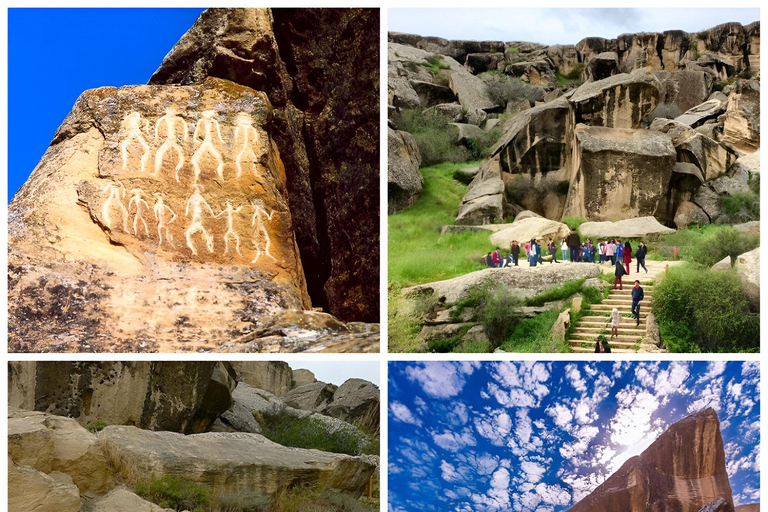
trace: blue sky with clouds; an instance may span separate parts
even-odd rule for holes
[[[735,503],[759,502],[759,366],[757,362],[614,362],[389,362],[389,511],[492,512],[511,511],[562,512],[591,492],[630,457],[639,454],[674,422],[708,407],[715,409],[720,419],[728,470]]]

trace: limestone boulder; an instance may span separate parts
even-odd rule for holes
[[[503,218],[504,191],[505,187],[501,177],[501,172],[497,161],[487,160],[480,164],[480,169],[470,184],[461,202],[455,224],[460,225],[474,225],[491,224],[494,220]]]
[[[747,192],[751,190],[749,185],[751,177],[749,172],[744,165],[737,164],[732,166],[730,171],[716,179],[712,180],[709,184],[716,193],[720,195],[731,195],[735,193]]]
[[[379,322],[379,267],[361,268],[358,260],[375,261],[379,254],[380,126],[380,29],[379,8],[335,9],[207,9],[171,50],[150,79],[151,84],[200,84],[208,77],[219,77],[265,93],[273,107],[274,140],[285,168],[285,183],[293,226],[313,304],[346,321]],[[276,253],[273,239],[272,255],[285,264]],[[366,300],[347,300],[351,296],[366,297]],[[244,209],[240,215],[253,215]]]
[[[603,52],[591,58],[588,62],[587,68],[589,77],[593,80],[602,80],[618,73],[619,63],[618,55],[614,52]]]
[[[212,493],[236,492],[247,489],[266,495],[274,494],[279,489],[297,485],[320,486],[358,496],[363,492],[368,480],[375,470],[375,465],[362,458],[313,450],[283,447],[258,434],[236,433],[209,433],[186,436],[168,432],[150,432],[127,426],[109,426],[98,435],[110,463],[126,482],[133,482],[146,474],[183,476],[184,480],[208,486]]]
[[[91,361],[85,362],[63,361],[14,362],[16,366],[27,365],[27,373],[35,377],[22,382],[15,380],[18,372],[10,372],[9,388],[32,387],[27,392],[33,399],[33,409],[76,419],[83,426],[100,421],[110,424],[131,424],[142,428],[190,433],[203,432],[225,411],[232,405],[231,392],[236,385],[228,363],[212,362],[155,361],[149,362]],[[26,405],[12,402],[11,407]]]
[[[563,238],[568,236],[570,230],[566,224],[556,221],[541,217],[529,217],[521,219],[518,218],[507,228],[494,233],[490,237],[491,243],[498,247],[509,248],[510,244],[514,239],[522,244],[534,238],[538,240],[547,240],[552,239],[558,242]]]
[[[411,81],[406,78],[396,77],[388,77],[388,104],[398,109],[419,109],[421,106],[421,100],[411,84]]]
[[[760,307],[760,247],[743,254],[737,257],[734,266],[741,280],[745,296],[758,311]]]
[[[673,220],[675,224],[678,228],[683,228],[692,225],[710,224],[710,219],[704,211],[695,203],[688,201],[683,201],[678,207]]]
[[[711,502],[706,505],[699,510],[699,512],[731,512],[733,509],[724,498],[719,498]]]
[[[414,136],[409,133],[388,128],[388,214],[397,213],[411,206],[416,200],[423,185],[423,177],[419,170],[421,163],[421,156]]]
[[[552,45],[545,48],[546,55],[553,63],[554,65],[562,74],[567,75],[573,71],[580,62],[578,49],[573,45]]]
[[[482,129],[473,124],[461,123],[449,123],[449,132],[451,135],[452,139],[455,144],[465,144],[470,140],[476,140],[481,137],[482,137],[483,133]]]
[[[470,273],[456,278],[404,288],[402,292],[405,297],[429,295],[437,300],[444,299],[447,304],[451,304],[467,296],[470,290],[486,287],[500,285],[505,286],[517,296],[522,299],[535,296],[550,288],[566,282],[580,279],[599,278],[600,270],[597,265],[547,265],[534,267],[490,268]]]
[[[697,190],[692,199],[692,202],[703,210],[711,222],[717,219],[723,213],[720,196],[713,188],[711,184],[707,183],[700,186]]]
[[[210,431],[215,432],[241,432],[261,434],[262,430],[261,426],[254,418],[253,411],[235,399],[231,408],[226,411],[219,416],[214,423]]]
[[[229,363],[236,374],[238,383],[244,383],[250,386],[267,391],[275,395],[280,396],[286,393],[290,390],[293,377],[293,373],[288,363],[280,361],[233,361]]]
[[[378,433],[379,429],[380,394],[379,389],[374,383],[361,379],[349,379],[336,389],[330,402],[320,411],[326,415],[343,420],[351,424],[361,426],[372,432]]]
[[[58,512],[78,512],[82,510],[78,487],[70,482],[58,481],[52,477],[27,466],[16,463],[8,457],[8,510],[13,511]]]
[[[104,496],[92,501],[90,505],[90,512],[173,512],[173,509],[167,509],[160,507],[154,503],[145,500],[127,489],[120,488],[113,490]]]
[[[12,220],[9,227],[9,347],[18,351],[139,351],[211,349],[269,313],[288,307],[309,308],[311,304],[294,234],[283,165],[272,137],[272,110],[266,94],[219,79],[210,79],[197,86],[147,86],[105,87],[84,92],[54,136],[51,146],[9,207]]]
[[[504,62],[505,58],[504,53],[498,52],[491,53],[471,53],[466,55],[465,67],[473,74],[476,75],[483,72],[495,70],[497,69],[498,64]]]
[[[454,171],[453,178],[458,181],[462,183],[468,184],[472,182],[472,181],[479,172],[480,168],[477,165],[476,167],[462,168]]]
[[[733,228],[741,232],[753,235],[759,236],[760,232],[760,221],[751,221],[745,223],[733,225]]]
[[[300,387],[307,384],[311,384],[317,381],[314,373],[309,370],[305,369],[297,369],[293,371],[293,378],[292,387]]]
[[[587,496],[569,510],[573,512],[594,511],[605,512],[619,510],[630,512],[645,512],[649,510],[678,510],[686,512],[697,512],[707,504],[720,498],[726,502],[728,511],[733,511],[733,500],[725,463],[725,455],[717,414],[711,409],[706,409],[681,420],[671,426],[649,447],[640,455],[631,458],[618,470]]]
[[[445,86],[433,83],[432,81],[414,80],[410,80],[409,83],[418,96],[419,100],[419,108],[425,109],[438,104],[453,102],[455,98],[451,89]]]
[[[701,133],[693,131],[672,140],[677,151],[679,161],[693,163],[701,170],[705,180],[710,180],[723,175],[736,159],[735,155],[725,144],[717,142]]]
[[[79,494],[93,496],[107,492],[113,486],[113,475],[104,456],[97,438],[74,420],[44,413],[29,411],[14,410],[9,412],[8,421],[8,455],[14,462],[47,474],[58,472],[67,475],[69,479],[79,490]]]
[[[725,258],[717,263],[711,267],[711,270],[715,271],[730,270],[732,267],[731,256],[726,256]]]
[[[668,135],[648,130],[615,129],[577,125],[575,129],[575,163],[570,182],[570,186],[564,214],[579,216],[598,221],[633,218],[658,215],[664,220],[666,203],[663,202],[676,160],[676,152]]]
[[[483,125],[488,118],[488,114],[483,110],[475,108],[467,111],[465,116],[467,124],[473,125],[478,127]],[[484,126],[483,129],[491,129],[486,126]],[[498,120],[495,121],[498,123]]]
[[[723,128],[723,141],[741,150],[750,152],[759,148],[760,140],[760,89],[759,82],[755,80],[744,81],[738,81],[733,84],[733,88],[728,97],[728,101]]]
[[[713,85],[713,80],[710,74],[700,70],[681,70],[673,72],[659,71],[655,74],[659,78],[662,88],[662,93],[659,106],[654,112],[664,111],[665,117],[674,118],[707,101]]]
[[[572,104],[576,114],[577,121],[587,123],[593,126],[598,126],[616,128],[638,128],[645,117],[656,108],[659,102],[660,94],[660,84],[658,79],[651,73],[642,68],[630,73],[623,73],[600,80],[583,84],[570,96],[569,100]]]
[[[497,102],[492,99],[490,93],[486,84],[479,78],[466,71],[461,72],[455,72],[450,75],[449,86],[464,109],[468,110],[477,109],[488,111],[493,111],[502,107]]]
[[[323,410],[332,399],[334,394],[337,389],[337,386],[318,381],[310,384],[295,388],[290,391],[281,398],[285,404],[291,407],[311,411],[318,411]]]
[[[647,216],[613,222],[609,221],[597,222],[586,222],[581,224],[579,230],[584,237],[595,239],[618,238],[643,238],[653,235],[668,234],[676,231],[659,223],[657,219],[651,216]]]
[[[566,309],[566,310],[560,313],[554,324],[552,328],[552,334],[554,338],[560,341],[564,341],[566,332],[570,326],[570,309]]]
[[[455,122],[461,122],[465,120],[465,114],[466,112],[460,103],[442,103],[444,104],[439,104],[424,110],[424,114],[438,114],[446,116],[450,118]]]
[[[694,128],[703,124],[707,121],[718,117],[726,110],[726,103],[717,98],[713,98],[695,106],[690,108],[682,114],[674,119],[677,122],[685,125]]]
[[[547,60],[535,60],[529,61],[510,63],[505,66],[504,72],[534,86],[543,87],[549,89],[556,87],[557,83],[557,78],[551,62]]]

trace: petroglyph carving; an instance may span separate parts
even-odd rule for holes
[[[129,210],[135,205],[136,211],[134,216],[133,227],[134,235],[138,235],[137,229],[139,221],[143,224],[146,236],[149,236],[147,224],[142,215],[142,203],[147,212],[149,209],[148,203],[142,199],[143,190],[137,188],[130,190],[131,197],[128,206]]]
[[[145,172],[146,168],[146,163],[150,155],[150,148],[142,133],[141,123],[142,119],[139,112],[133,112],[125,116],[123,124],[128,133],[121,144],[122,162],[122,168],[125,172],[128,162],[128,147],[133,141],[142,147],[142,153],[140,159],[140,172]],[[148,131],[149,125],[149,121],[144,118],[144,128]]]
[[[241,206],[234,210],[230,200],[226,200],[226,208],[216,216],[217,218],[227,213],[227,230],[224,236],[225,246],[224,254],[227,254],[229,249],[228,242],[230,236],[235,239],[235,252],[242,257],[239,246],[240,246],[240,238],[233,228],[233,218],[234,214],[239,212],[244,206]]]
[[[109,196],[104,202],[102,208],[102,215],[104,222],[108,229],[112,230],[112,220],[109,214],[116,209],[122,218],[122,224],[124,232],[129,233],[128,226],[128,212],[122,202],[126,193],[124,185],[118,180],[116,185],[114,182],[109,182],[103,191],[105,192],[109,191]]]
[[[176,128],[178,124],[182,129],[182,137],[184,141],[188,140],[188,126],[185,120],[177,114],[180,114],[172,105],[166,109],[166,113],[157,120],[155,127],[155,142],[157,142],[162,125],[165,124],[165,141],[158,149],[155,156],[154,175],[158,174],[160,170],[164,156],[169,150],[173,149],[179,158],[175,169],[175,177],[177,182],[179,182],[179,171],[182,167],[184,163],[184,154],[182,148],[178,142]]]
[[[199,187],[195,184],[194,191],[187,201],[185,216],[189,218],[190,212],[190,206],[192,213],[192,219],[186,231],[186,239],[187,245],[191,250],[194,256],[198,254],[195,248],[191,238],[194,234],[201,232],[206,241],[208,251],[212,253],[214,248],[213,243],[213,235],[209,234],[203,225],[202,220],[203,220],[204,206],[213,218],[215,214],[207,202],[200,193]]]
[[[242,173],[242,160],[249,152],[253,157],[253,169],[255,175],[257,168],[256,163],[257,157],[251,143],[254,147],[258,140],[258,132],[252,125],[252,118],[247,114],[241,113],[236,116],[236,126],[234,138],[236,144],[242,135],[243,140],[242,147],[236,158],[237,177],[240,177]]]
[[[215,111],[210,110],[202,112],[202,117],[198,122],[193,135],[193,140],[197,141],[199,134],[204,133],[202,142],[191,158],[195,174],[195,184],[201,172],[200,167],[200,159],[207,151],[215,158],[218,164],[216,172],[221,179],[223,179],[223,172],[224,164],[223,159],[219,151],[213,146],[213,129],[215,128],[219,141],[223,144],[225,144],[222,138],[219,123],[214,117]]]
[[[254,212],[251,225],[256,227],[254,234],[254,242],[256,254],[251,263],[256,263],[259,259],[262,253],[261,244],[264,243],[264,253],[271,258],[276,261],[276,258],[268,251],[271,244],[271,240],[266,226],[266,222],[264,218],[271,221],[275,211],[273,211],[267,215],[266,210],[263,205],[263,201],[257,199],[252,202]]]
[[[163,239],[163,230],[165,231],[168,244],[172,247],[175,248],[172,242],[172,234],[169,230],[168,225],[174,221],[177,217],[174,211],[164,203],[164,198],[162,193],[158,192],[153,194],[156,198],[156,202],[153,209],[155,218],[157,221],[157,228],[159,239],[158,248],[162,247]],[[171,218],[167,219],[170,213]]]

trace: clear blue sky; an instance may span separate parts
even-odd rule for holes
[[[726,466],[736,504],[759,501],[759,371],[757,362],[549,362],[389,362],[389,512],[421,511],[426,512],[563,512],[593,490],[633,455],[638,455],[675,421],[711,406],[719,415],[726,456]]]
[[[8,163],[9,175],[8,192],[9,201],[31,173],[46,150],[56,130],[71,109],[79,95],[85,90],[102,86],[120,86],[146,83],[175,43],[192,25],[203,9],[25,9],[15,8],[8,11]]]

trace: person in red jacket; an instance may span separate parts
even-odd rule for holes
[[[498,249],[493,252],[491,257],[495,267],[500,267],[502,262]]]
[[[632,249],[629,241],[627,241],[624,246],[622,258],[623,258],[623,262],[626,268],[626,274],[629,275],[630,273],[630,268],[632,253]]]

